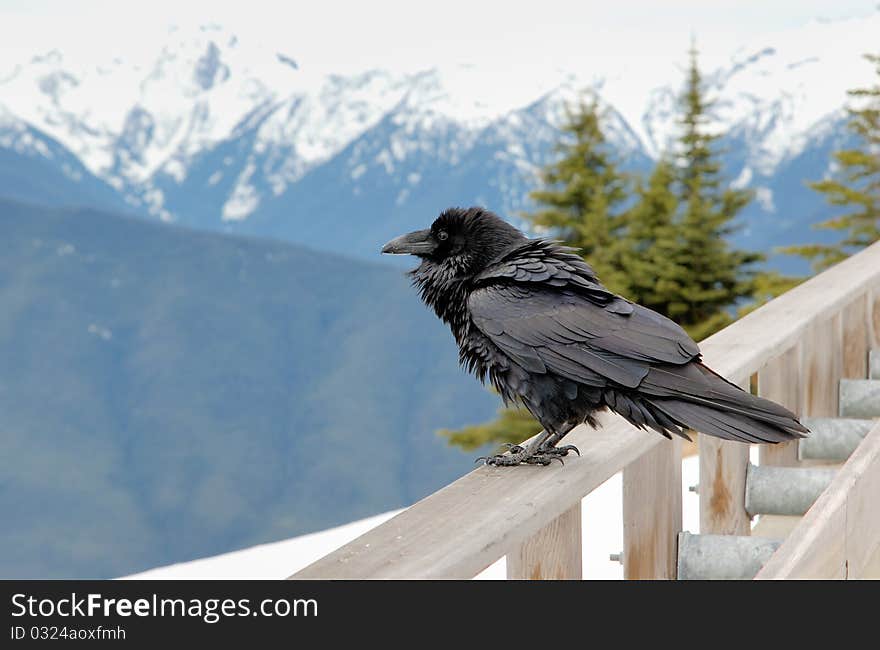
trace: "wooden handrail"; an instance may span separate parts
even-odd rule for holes
[[[603,426],[596,432],[582,425],[570,433],[571,444],[578,445],[583,456],[567,459],[564,467],[556,463],[547,467],[497,468],[481,467],[420,501],[388,521],[295,574],[296,579],[323,578],[346,579],[381,578],[470,578],[510,552],[580,501],[582,497],[665,439],[637,430],[616,415],[605,414],[600,418]]]
[[[876,503],[880,493],[880,422],[879,420],[822,494],[758,574],[755,579],[851,579],[863,577],[868,566],[880,552],[880,509]]]
[[[674,566],[674,525],[660,532],[647,529],[663,524],[644,512],[660,505],[666,494],[680,488],[680,467],[661,461],[664,454],[675,455],[674,444],[655,434],[638,430],[616,415],[602,414],[598,431],[580,425],[569,435],[570,443],[579,447],[583,456],[567,458],[565,466],[505,468],[481,467],[423,499],[400,514],[293,575],[293,579],[470,578],[506,554],[517,554],[516,569],[509,577],[571,577],[562,573],[547,572],[538,559],[535,548],[545,548],[547,556],[579,558],[579,552],[561,552],[554,546],[579,543],[579,536],[558,534],[558,521],[575,521],[568,513],[578,506],[582,498],[619,471],[630,466],[630,483],[650,481],[666,490],[624,490],[625,531],[629,532],[625,559],[639,543],[640,552],[654,555],[653,570],[641,574],[628,571],[628,577],[672,577],[663,567]],[[785,355],[796,359],[809,380],[804,387],[833,393],[836,407],[836,381],[842,375],[840,354],[821,350],[845,347],[844,332],[852,330],[862,337],[861,351],[880,336],[880,242],[838,264],[751,313],[701,343],[705,363],[734,382],[747,387],[751,376]],[[701,437],[701,500],[706,504],[701,522],[705,532],[734,532],[744,527],[739,480],[744,480],[748,446]],[[653,464],[630,465],[659,446],[654,453],[667,474],[653,477]],[[860,327],[847,329],[844,313],[860,314]],[[531,545],[529,553],[519,553],[525,544]],[[724,503],[720,493],[727,493],[729,503]],[[649,538],[657,547],[644,547]]]

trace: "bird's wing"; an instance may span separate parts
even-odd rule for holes
[[[657,313],[616,296],[598,285],[605,295],[597,295],[570,287],[559,288],[539,282],[515,281],[487,284],[473,291],[468,298],[468,306],[473,324],[514,361],[530,372],[552,372],[577,382],[599,387],[607,385],[609,380],[626,387],[637,388],[654,364],[682,365],[700,357],[699,348],[678,325]]]
[[[530,285],[539,283],[545,286],[561,288],[570,287],[588,295],[593,300],[601,304],[608,303],[618,297],[600,284],[592,268],[571,248],[550,240],[534,239],[516,245],[491,263],[488,267],[475,278],[475,285],[479,286],[501,282],[513,282]],[[619,306],[624,309],[629,303],[623,299]]]

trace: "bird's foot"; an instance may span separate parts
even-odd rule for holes
[[[530,455],[525,448],[519,445],[509,445],[509,453],[481,457],[477,458],[475,462],[483,462],[487,465],[502,466],[513,466],[522,464],[539,465],[545,466],[550,464],[554,459],[563,464],[565,463],[560,456],[565,454],[544,453],[540,450]]]
[[[551,446],[542,446],[537,449],[537,454],[545,455],[553,457],[557,457],[567,456],[570,451],[574,452],[580,457],[580,453],[577,447],[573,445],[566,445],[561,447]]]

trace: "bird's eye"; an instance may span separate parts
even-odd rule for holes
[[[437,238],[441,241],[446,241],[448,238],[448,234],[446,231],[442,230],[437,233]]]

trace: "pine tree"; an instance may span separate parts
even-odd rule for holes
[[[820,271],[838,262],[860,249],[880,240],[880,83],[872,87],[848,91],[849,96],[865,100],[864,107],[857,109],[847,109],[850,116],[848,127],[861,141],[861,147],[834,152],[833,156],[840,169],[838,179],[827,179],[809,184],[813,189],[824,194],[830,205],[850,208],[850,211],[816,225],[817,228],[844,232],[842,239],[834,245],[811,245],[784,247],[783,252],[800,255],[810,260],[815,271]],[[876,66],[876,73],[880,78],[880,55],[867,55],[864,57]]]
[[[622,272],[627,278],[627,298],[666,315],[683,310],[675,297],[681,293],[681,283],[685,270],[678,265],[679,233],[676,217],[679,206],[679,200],[675,192],[676,170],[671,160],[664,156],[656,165],[647,182],[640,182],[637,191],[638,199],[627,215],[627,228],[624,241],[619,244],[623,252],[620,259]]]
[[[747,314],[786,292],[806,279],[801,277],[788,276],[775,271],[763,271],[755,275],[752,297],[754,299],[737,310],[737,318],[741,317]]]
[[[485,424],[467,426],[459,430],[441,430],[439,433],[447,438],[449,444],[457,446],[467,451],[477,449],[488,443],[504,444],[503,443],[517,444],[538,433],[541,429],[540,425],[525,408],[513,407],[499,409],[497,419]]]
[[[680,124],[682,129],[677,154],[678,177],[678,196],[684,212],[679,217],[679,246],[673,262],[681,269],[679,290],[673,293],[667,315],[677,321],[698,341],[733,321],[728,310],[739,301],[751,296],[755,287],[755,273],[750,266],[765,259],[761,254],[736,249],[731,246],[727,239],[735,230],[734,218],[751,200],[751,192],[724,185],[714,144],[720,135],[708,133],[707,124],[710,104],[706,98],[697,61],[697,51],[692,47],[687,80],[680,101],[682,116]]]
[[[616,169],[600,126],[600,119],[597,102],[588,103],[580,102],[575,108],[567,107],[567,118],[562,127],[563,139],[555,148],[560,157],[541,171],[542,189],[533,191],[529,197],[540,206],[536,212],[524,215],[539,228],[577,248],[607,286],[618,292],[626,292],[625,276],[621,272],[620,258],[622,253],[619,242],[625,223],[623,204],[627,201],[629,191],[627,178]]]

